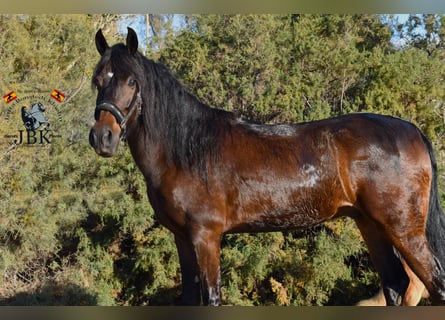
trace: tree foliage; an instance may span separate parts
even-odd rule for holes
[[[16,146],[4,137],[10,130],[6,121],[8,106],[2,101],[0,135],[0,300],[1,304],[86,305],[148,305],[171,304],[178,298],[180,290],[180,270],[172,234],[157,223],[145,193],[145,184],[126,147],[122,145],[117,156],[109,160],[96,156],[88,144],[88,131],[93,119],[95,93],[90,89],[89,80],[98,57],[94,47],[94,33],[101,26],[108,37],[118,41],[123,38],[118,31],[119,15],[2,15],[0,19],[0,57],[0,88],[4,94],[12,90],[20,94],[47,92],[57,88],[66,94],[59,125],[61,138],[48,145],[36,147]],[[151,31],[157,35],[149,42],[148,55],[168,65],[184,84],[203,101],[212,106],[236,112],[239,116],[268,123],[308,121],[352,112],[365,111],[395,115],[411,121],[420,126],[434,143],[440,168],[444,168],[443,142],[444,128],[444,17],[440,15],[412,15],[405,24],[399,24],[394,17],[373,15],[194,15],[185,17],[181,30],[176,35],[172,30],[173,16],[152,15]],[[224,238],[221,259],[224,304],[240,305],[313,305],[352,304],[373,294],[379,283],[359,234],[352,220],[341,219],[306,230],[278,233],[228,235]],[[395,35],[403,45],[397,45],[391,40]]]

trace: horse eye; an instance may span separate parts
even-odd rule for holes
[[[134,79],[129,79],[128,82],[129,87],[130,86],[134,86],[136,84],[136,80]]]

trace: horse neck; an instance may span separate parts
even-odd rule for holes
[[[179,124],[177,126],[189,125],[181,136],[181,131],[177,132],[172,131],[167,133],[177,137],[179,141],[166,141],[165,136],[153,134],[151,127],[146,127],[142,121],[134,129],[130,131],[127,140],[134,159],[137,165],[143,174],[149,186],[156,188],[160,186],[165,175],[183,170],[196,173],[205,179],[208,165],[214,161],[218,156],[226,131],[230,130],[231,122],[236,117],[232,114],[221,110],[215,110],[205,105],[200,104],[195,106],[197,108],[203,108],[204,112],[201,118],[188,119],[190,122]],[[183,121],[187,119],[178,119],[178,121]],[[189,144],[191,140],[194,144]],[[171,127],[175,124],[170,123]]]
[[[146,179],[148,187],[159,187],[161,180],[163,174],[170,169],[165,158],[165,151],[162,144],[148,137],[141,125],[140,125],[130,132],[128,133],[127,142],[135,162],[138,167]]]
[[[142,97],[145,103],[143,106],[139,126],[131,140],[131,148],[136,161],[144,174],[151,175],[173,169],[196,170],[202,174],[206,170],[208,155],[217,153],[221,141],[220,137],[229,125],[230,119],[234,118],[233,114],[220,110],[213,109],[200,101],[197,97],[193,95],[163,66],[147,60],[145,66],[149,78],[142,87]]]

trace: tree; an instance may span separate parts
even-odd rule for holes
[[[268,15],[230,16],[218,16],[195,16],[195,23],[189,22],[190,27],[177,37],[174,44],[162,52],[161,60],[170,65],[188,85],[192,87],[201,99],[213,106],[232,110],[248,118],[269,122],[311,120],[357,110],[363,102],[356,99],[365,83],[367,61],[371,51],[378,46],[389,51],[390,30],[374,16],[303,15],[279,16]]]
[[[405,24],[399,26],[399,37],[405,40],[408,45],[424,51],[430,55],[434,54],[437,51],[442,51],[439,49],[444,49],[445,43],[445,24],[444,26],[445,19],[445,15],[439,14],[418,14],[414,15],[410,15]]]

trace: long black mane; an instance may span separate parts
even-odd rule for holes
[[[212,108],[199,101],[194,95],[190,94],[186,87],[179,82],[165,65],[144,58],[145,78],[148,86],[143,95],[144,101],[148,102],[142,117],[144,125],[151,133],[153,138],[164,141],[169,158],[176,166],[192,169],[198,164],[199,170],[206,170],[207,161],[213,161],[217,156],[219,147],[218,142],[222,141],[221,136],[228,128],[228,120],[234,117],[231,113]]]
[[[166,153],[167,161],[180,168],[196,170],[205,175],[209,164],[217,158],[220,138],[228,130],[230,121],[236,118],[232,113],[210,107],[199,101],[197,97],[189,93],[188,89],[176,79],[172,73],[165,65],[148,59],[138,52],[134,56],[129,53],[127,47],[122,44],[116,44],[103,57],[96,68],[95,75],[108,63],[110,62],[114,75],[123,79],[133,75],[141,88],[141,94],[143,102],[139,123],[146,137],[162,144]]]

